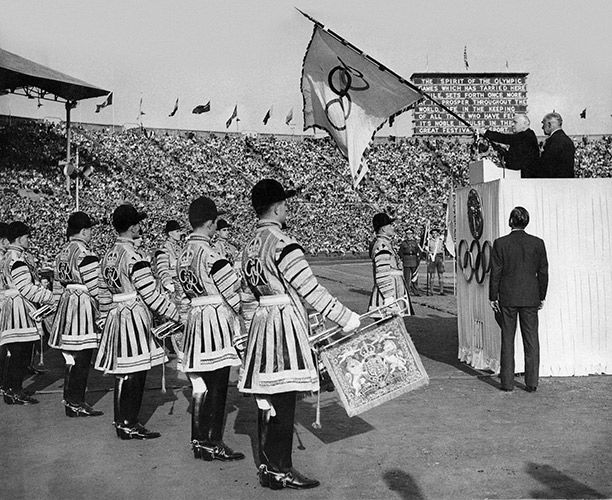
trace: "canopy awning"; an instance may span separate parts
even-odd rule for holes
[[[44,94],[51,94],[67,101],[75,101],[108,95],[110,91],[95,86],[83,81],[2,49],[0,49],[0,90],[12,92],[18,89],[39,88],[43,95],[38,94],[34,97],[44,97]]]

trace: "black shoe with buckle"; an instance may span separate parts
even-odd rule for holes
[[[85,402],[79,403],[71,403],[66,401],[62,401],[65,406],[65,410],[66,416],[71,417],[80,417],[99,416],[103,415],[103,412],[95,409],[86,403]]]
[[[320,485],[320,482],[316,480],[307,478],[293,468],[286,472],[278,472],[269,470],[265,464],[262,464],[259,469],[258,473],[260,484],[265,487],[275,490],[286,488],[295,489],[308,489],[316,487]]]
[[[215,460],[226,461],[234,461],[244,459],[245,455],[242,453],[233,451],[233,450],[222,442],[217,444],[207,443],[201,441],[193,440],[191,444],[194,454],[194,458],[209,461]]]
[[[4,396],[4,400],[6,404],[13,405],[21,405],[38,404],[39,402],[38,400],[25,393],[24,391],[15,392],[10,389],[5,390]]]
[[[147,429],[140,423],[136,423],[136,424],[132,426],[128,426],[117,424],[115,424],[117,436],[123,440],[127,440],[134,439],[143,440],[159,438],[161,434],[157,432],[150,431]]]

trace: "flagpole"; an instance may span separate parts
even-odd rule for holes
[[[457,198],[455,195],[455,187],[453,183],[453,179],[451,177],[451,199],[453,206],[453,210],[451,214],[453,218],[452,228],[454,229],[455,234],[452,235],[453,239],[453,244],[455,247],[455,256],[453,259],[453,295],[457,295],[457,245],[455,242],[457,239]]]
[[[455,257],[453,260],[453,295],[457,296],[456,295],[456,268],[457,264],[456,259]]]
[[[455,255],[453,258],[453,295],[457,295],[457,244],[454,242],[457,238],[456,234],[457,230],[457,199],[455,195],[455,187],[451,176],[451,203],[453,207],[452,213],[449,209],[449,220],[451,216],[453,219],[451,226],[454,230],[455,234],[451,234],[453,244],[455,247]]]
[[[76,190],[75,194],[76,198],[76,211],[79,211],[79,187],[80,183],[79,172],[79,154],[78,147],[76,147],[75,155],[76,167],[75,172],[76,170]]]
[[[374,64],[382,71],[386,71],[394,76],[403,84],[409,87],[413,90],[419,93],[424,97],[428,99],[465,125],[472,129],[472,125],[453,111],[435,99],[426,92],[422,90],[417,86],[408,81],[395,72],[364,52],[353,44],[330,29],[328,29],[321,23],[296,7],[296,10],[316,25],[331,35],[344,45],[348,47]]]

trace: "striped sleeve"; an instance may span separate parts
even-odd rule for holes
[[[172,273],[170,266],[170,260],[169,256],[167,252],[163,250],[158,250],[155,254],[154,258],[156,267],[156,271],[159,278],[163,287],[168,290],[172,289],[174,285]]]
[[[229,261],[222,258],[214,262],[211,268],[210,274],[220,293],[237,315],[240,311],[240,300],[239,289],[240,283],[237,275],[234,271]]]
[[[57,279],[58,273],[56,267],[55,274],[56,279],[53,280],[53,303],[57,306],[61,297],[63,294],[65,289],[63,285],[61,283],[59,279]]]
[[[79,264],[79,271],[84,284],[87,288],[91,297],[95,304],[97,304],[99,300],[100,265],[99,260],[95,255],[86,255]]]
[[[305,258],[303,250],[297,243],[290,243],[281,252],[277,262],[278,268],[284,278],[292,287],[296,289],[302,298],[316,310],[321,313],[327,318],[335,322],[341,326],[346,326],[350,318],[351,312],[325,289],[322,285],[319,284]]]
[[[98,299],[99,309],[101,316],[101,318],[105,318],[110,310],[112,309],[112,295],[109,289],[107,284],[102,275],[100,275],[98,281],[98,286],[99,290]]]
[[[39,304],[54,304],[54,299],[53,292],[41,286],[35,285],[33,282],[30,270],[25,262],[21,261],[15,261],[11,268],[11,277],[15,286],[21,295],[31,302]]]
[[[156,282],[151,270],[150,264],[145,261],[141,261],[134,264],[132,271],[132,277],[135,288],[147,306],[154,311],[172,320],[178,320],[178,312],[176,306],[164,295],[160,293],[156,286]]]
[[[394,299],[394,281],[391,272],[391,262],[392,254],[390,250],[383,245],[375,250],[374,257],[374,267],[375,283],[384,299]]]

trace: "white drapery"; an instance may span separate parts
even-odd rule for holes
[[[481,197],[484,226],[481,242],[490,241],[509,232],[508,221],[510,211],[516,206],[523,206],[529,211],[531,220],[525,231],[543,239],[546,245],[549,263],[549,285],[545,308],[539,312],[540,372],[541,376],[564,376],[612,373],[612,179],[527,179],[519,180],[502,179],[457,190],[457,244],[464,238],[469,244],[473,239],[468,226],[467,200],[470,189],[475,189]],[[468,283],[459,270],[457,275],[459,351],[458,358],[477,368],[498,371],[501,346],[500,331],[488,302],[488,274],[482,284],[477,284],[474,278]],[[522,372],[524,365],[522,340],[517,327],[515,356],[517,372]]]

